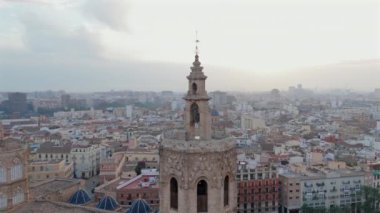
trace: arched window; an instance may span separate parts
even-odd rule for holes
[[[14,206],[15,205],[16,205],[23,202],[24,200],[24,190],[23,192],[22,188],[18,188],[15,192],[13,196],[12,202]]]
[[[11,178],[12,182],[14,180],[21,179],[22,177],[22,166],[20,161],[18,160],[20,159],[15,159],[14,162],[14,164],[11,169]]]
[[[193,103],[191,106],[191,125],[196,125],[194,124],[199,123],[200,119],[199,107],[198,106],[196,103]]]
[[[1,166],[0,167],[0,183],[2,183],[6,182],[6,168],[5,168]]]
[[[192,85],[192,93],[195,95],[197,91],[197,85],[198,84],[194,83]]]
[[[19,164],[14,166],[11,169],[11,178],[12,182],[14,180],[20,179],[22,176],[22,165]]]
[[[7,208],[7,198],[6,194],[0,193],[0,210],[3,209]]]
[[[230,205],[229,204],[229,178],[227,175],[224,180],[224,206]]]
[[[174,209],[178,209],[178,183],[176,179],[175,178],[171,178],[170,183],[170,207]]]
[[[203,212],[207,212],[208,210],[208,193],[207,182],[203,180],[202,180],[198,182],[197,187],[197,212],[199,213]]]

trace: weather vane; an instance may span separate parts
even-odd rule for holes
[[[200,41],[198,39],[198,31],[196,31],[196,38],[195,43],[196,41],[196,45],[195,52],[197,56],[199,52],[198,48],[198,44]]]

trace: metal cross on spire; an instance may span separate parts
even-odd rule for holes
[[[198,47],[198,43],[200,42],[198,39],[198,31],[196,31],[196,37],[195,44],[196,42],[195,52],[197,56],[199,53]]]

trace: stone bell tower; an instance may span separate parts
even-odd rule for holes
[[[169,138],[165,137],[160,146],[159,155],[160,153],[160,178],[159,182],[160,186],[160,212],[171,213],[235,213],[237,204],[236,163],[237,159],[234,141],[228,138],[217,140],[211,139],[211,119],[210,110],[208,102],[210,99],[206,92],[205,85],[206,77],[203,72],[203,68],[199,60],[198,50],[196,52],[195,58],[188,80],[188,91],[184,99],[186,101],[185,112],[185,137],[181,138]]]
[[[211,139],[211,118],[209,106],[208,102],[210,99],[205,88],[205,82],[207,78],[203,72],[203,68],[200,63],[198,53],[196,53],[194,62],[191,68],[191,72],[189,76],[187,76],[188,82],[188,90],[187,95],[183,98],[186,102],[185,111],[185,126],[187,133],[188,139],[195,139],[207,140]]]

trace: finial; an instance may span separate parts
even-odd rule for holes
[[[195,54],[198,55],[199,54],[198,45],[198,44],[200,41],[198,39],[198,32],[196,29],[196,38],[195,43],[196,41]]]

